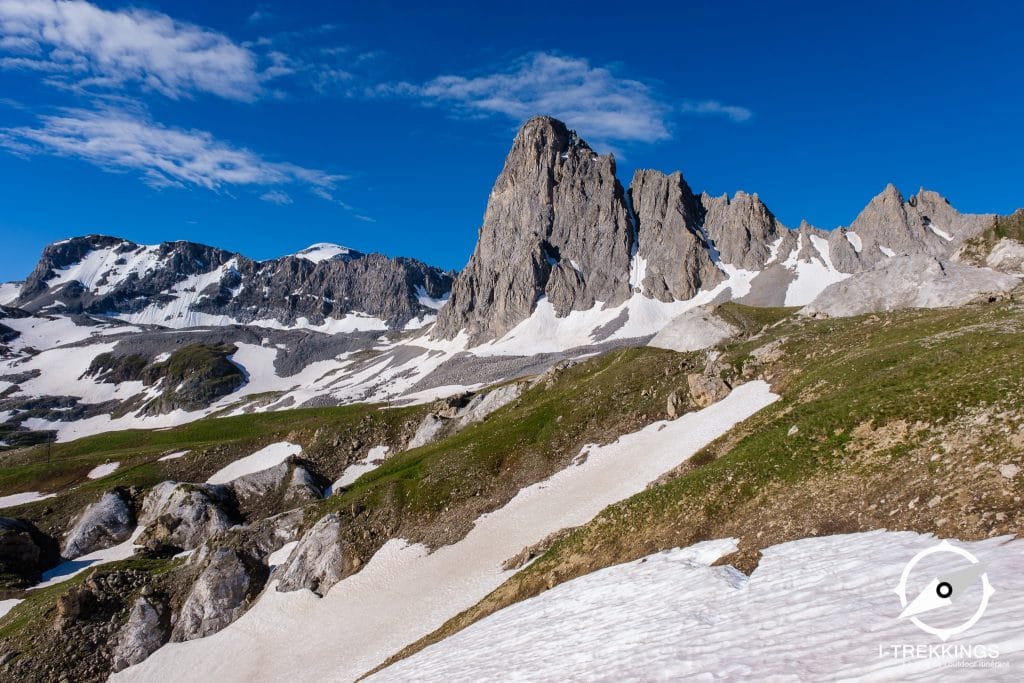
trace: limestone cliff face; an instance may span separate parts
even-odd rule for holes
[[[644,294],[661,301],[685,300],[694,297],[700,290],[712,288],[724,279],[724,273],[715,265],[707,236],[703,231],[704,209],[679,172],[667,175],[657,171],[640,170],[635,173],[630,189],[638,230],[637,261],[634,278]]]
[[[439,338],[452,338],[464,329],[475,342],[501,336],[530,315],[540,297],[546,297],[559,316],[590,308],[598,302],[613,306],[621,303],[630,295],[629,268],[634,236],[622,186],[616,178],[614,157],[598,155],[560,121],[538,116],[528,121],[520,130],[491,193],[475,249],[465,269],[456,278],[449,301],[441,311],[433,334]]]

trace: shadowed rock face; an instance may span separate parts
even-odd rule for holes
[[[531,314],[539,297],[546,296],[559,316],[592,307],[597,301],[616,306],[630,296],[628,277],[633,235],[623,189],[615,176],[614,157],[598,155],[562,123],[544,116],[528,120],[519,132],[489,198],[476,249],[462,273],[456,278],[448,304],[441,311],[433,334],[439,338],[453,338],[464,328],[475,341],[501,336]]]
[[[130,507],[127,492],[121,489],[116,489],[104,493],[100,500],[86,507],[65,538],[61,555],[67,559],[74,559],[98,550],[111,547],[127,539],[134,528],[134,516]]]
[[[46,246],[39,262],[22,287],[16,305],[33,313],[61,301],[61,313],[137,314],[149,308],[158,307],[150,322],[181,328],[183,300],[187,311],[225,317],[244,324],[256,320],[275,320],[283,325],[293,325],[300,317],[315,325],[356,312],[382,319],[392,328],[400,328],[412,319],[435,311],[419,302],[419,293],[440,299],[450,288],[452,275],[409,258],[394,258],[351,251],[316,262],[297,255],[259,262],[225,250],[184,241],[147,246],[114,237],[90,234]],[[86,287],[80,280],[61,276],[85,261],[98,266]]]

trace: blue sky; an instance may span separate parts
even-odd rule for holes
[[[786,225],[805,219],[827,229],[847,222],[890,180],[907,193],[923,186],[943,192],[960,210],[1008,212],[1024,204],[1023,52],[1019,49],[1024,2],[616,2],[219,2],[0,0],[0,282],[26,276],[46,242],[96,231],[146,243],[188,238],[268,259],[323,240],[459,269],[471,253],[488,194],[518,123],[536,112],[561,116],[597,149],[615,151],[624,185],[637,167],[682,171],[695,191],[757,192]]]

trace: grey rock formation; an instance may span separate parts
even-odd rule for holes
[[[263,587],[267,578],[268,568],[258,559],[237,547],[207,546],[197,562],[198,574],[192,588],[177,614],[171,637],[172,642],[180,642],[208,636],[224,628],[244,613],[251,601]]]
[[[740,191],[730,199],[727,195],[712,197],[705,193],[701,195],[700,202],[703,213],[702,221],[705,233],[714,245],[723,262],[744,269],[754,271],[761,270],[770,256],[772,244],[790,233],[774,216],[756,193],[750,194]]]
[[[62,550],[62,556],[68,559],[74,559],[98,550],[111,547],[129,538],[134,528],[135,522],[127,492],[122,489],[114,489],[103,494],[100,500],[86,507],[73,524],[65,537]]]
[[[1001,238],[994,246],[986,258],[986,265],[990,268],[1002,272],[1019,274],[1024,273],[1024,244],[1008,238]]]
[[[849,230],[859,237],[862,244],[861,258],[868,267],[886,258],[882,246],[898,255],[921,254],[946,258],[965,240],[978,234],[989,226],[994,218],[994,214],[960,214],[938,193],[922,189],[907,201],[893,185],[889,184],[879,195],[875,196],[852,223]]]
[[[407,445],[407,450],[428,444],[456,433],[473,424],[484,420],[493,412],[510,403],[520,396],[526,387],[525,383],[513,382],[479,394],[465,394],[448,398],[438,402],[432,411],[425,416]]]
[[[348,573],[350,559],[346,544],[340,539],[341,521],[337,514],[329,514],[317,521],[302,537],[286,562],[275,571],[274,578],[278,579],[277,590],[284,592],[303,589],[307,589],[323,595]]]
[[[615,163],[612,155],[600,156],[563,123],[547,117],[536,117],[526,122],[520,130],[491,193],[475,250],[466,268],[456,278],[449,301],[440,312],[433,334],[439,338],[452,338],[465,329],[474,342],[501,336],[531,314],[540,296],[546,296],[558,315],[592,307],[596,301],[615,306],[629,297],[628,271],[634,238],[623,189],[615,176]]]
[[[132,605],[127,619],[118,634],[111,658],[111,670],[117,672],[143,661],[166,642],[170,635],[170,610],[163,600],[150,594],[139,596]]]
[[[711,289],[725,278],[714,262],[716,254],[703,231],[704,215],[703,207],[678,172],[669,175],[649,170],[637,170],[630,187],[630,195],[638,226],[637,256],[639,265],[635,265],[634,280],[640,277],[639,287],[648,296],[664,302],[690,299],[703,289]]]
[[[716,314],[713,306],[703,306],[685,312],[672,320],[648,342],[648,346],[681,352],[697,351],[712,347],[738,334],[739,330]]]
[[[320,499],[322,495],[322,487],[315,476],[298,461],[292,457],[276,466],[237,478],[228,484],[234,493],[240,508],[244,511],[258,509],[263,513],[278,513]]]
[[[0,573],[17,577],[24,585],[39,581],[41,572],[59,563],[59,548],[57,542],[42,532],[30,521],[23,519],[0,518]]]
[[[721,378],[710,374],[694,373],[687,376],[687,381],[690,394],[694,404],[701,408],[706,407],[726,397],[730,391],[730,387]]]
[[[879,263],[871,270],[860,273],[828,287],[810,304],[800,311],[805,314],[840,317],[910,308],[934,308],[964,305],[991,295],[1009,292],[1020,284],[1020,278],[1009,275],[933,257],[918,254],[911,256],[895,257]]]
[[[186,326],[182,320],[189,311],[230,318],[243,324],[256,320],[275,320],[284,325],[293,325],[300,317],[315,325],[356,312],[380,318],[396,329],[413,319],[435,312],[419,301],[420,294],[439,299],[450,289],[452,275],[414,260],[352,251],[316,262],[298,255],[260,262],[216,248],[183,241],[146,246],[115,237],[90,235],[49,245],[21,289],[16,305],[34,313],[61,301],[61,313],[132,314],[156,306],[153,322],[173,327]],[[61,272],[73,268],[87,258],[102,262],[102,277],[87,288],[79,281],[61,277]],[[187,311],[179,311],[174,301],[188,299]]]
[[[230,528],[234,524],[229,511],[230,493],[225,487],[182,483],[167,481],[154,486],[144,501],[138,523],[145,528],[138,538],[138,543],[152,549],[167,547],[185,550],[193,549],[211,537]]]

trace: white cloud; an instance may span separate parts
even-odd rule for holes
[[[262,82],[273,75],[259,72],[257,54],[220,33],[173,19],[165,14],[137,9],[108,11],[81,0],[0,0],[0,50],[14,55],[0,61],[0,67],[11,69],[30,69],[64,74],[65,78],[111,87],[133,82],[172,98],[187,97],[198,91],[234,100],[251,101],[263,94]]]
[[[119,110],[92,111],[80,109],[67,109],[57,115],[40,117],[41,126],[0,129],[0,145],[22,155],[46,153],[82,159],[107,170],[139,172],[145,182],[155,187],[192,185],[214,190],[227,186],[268,186],[292,184],[304,185],[315,194],[327,193],[345,177],[286,163],[268,161],[251,151],[222,142],[206,131],[169,128],[155,123],[142,114]]]
[[[666,121],[670,108],[658,99],[648,86],[638,81],[618,77],[610,69],[591,66],[588,60],[536,52],[519,60],[511,70],[480,76],[441,75],[421,85],[402,83],[375,88],[370,94],[391,94],[417,97],[426,102],[452,106],[459,112],[477,115],[500,115],[521,121],[538,114],[547,114],[563,120],[586,137],[606,141],[657,141],[670,137]]]
[[[723,116],[735,122],[740,123],[747,121],[753,117],[753,112],[749,109],[741,106],[729,105],[725,105],[718,101],[714,100],[706,100],[697,102],[684,102],[680,109],[681,112],[685,114],[719,116]]]
[[[278,190],[271,190],[261,195],[259,198],[264,201],[282,206],[290,205],[294,202],[291,197],[285,192]]]

